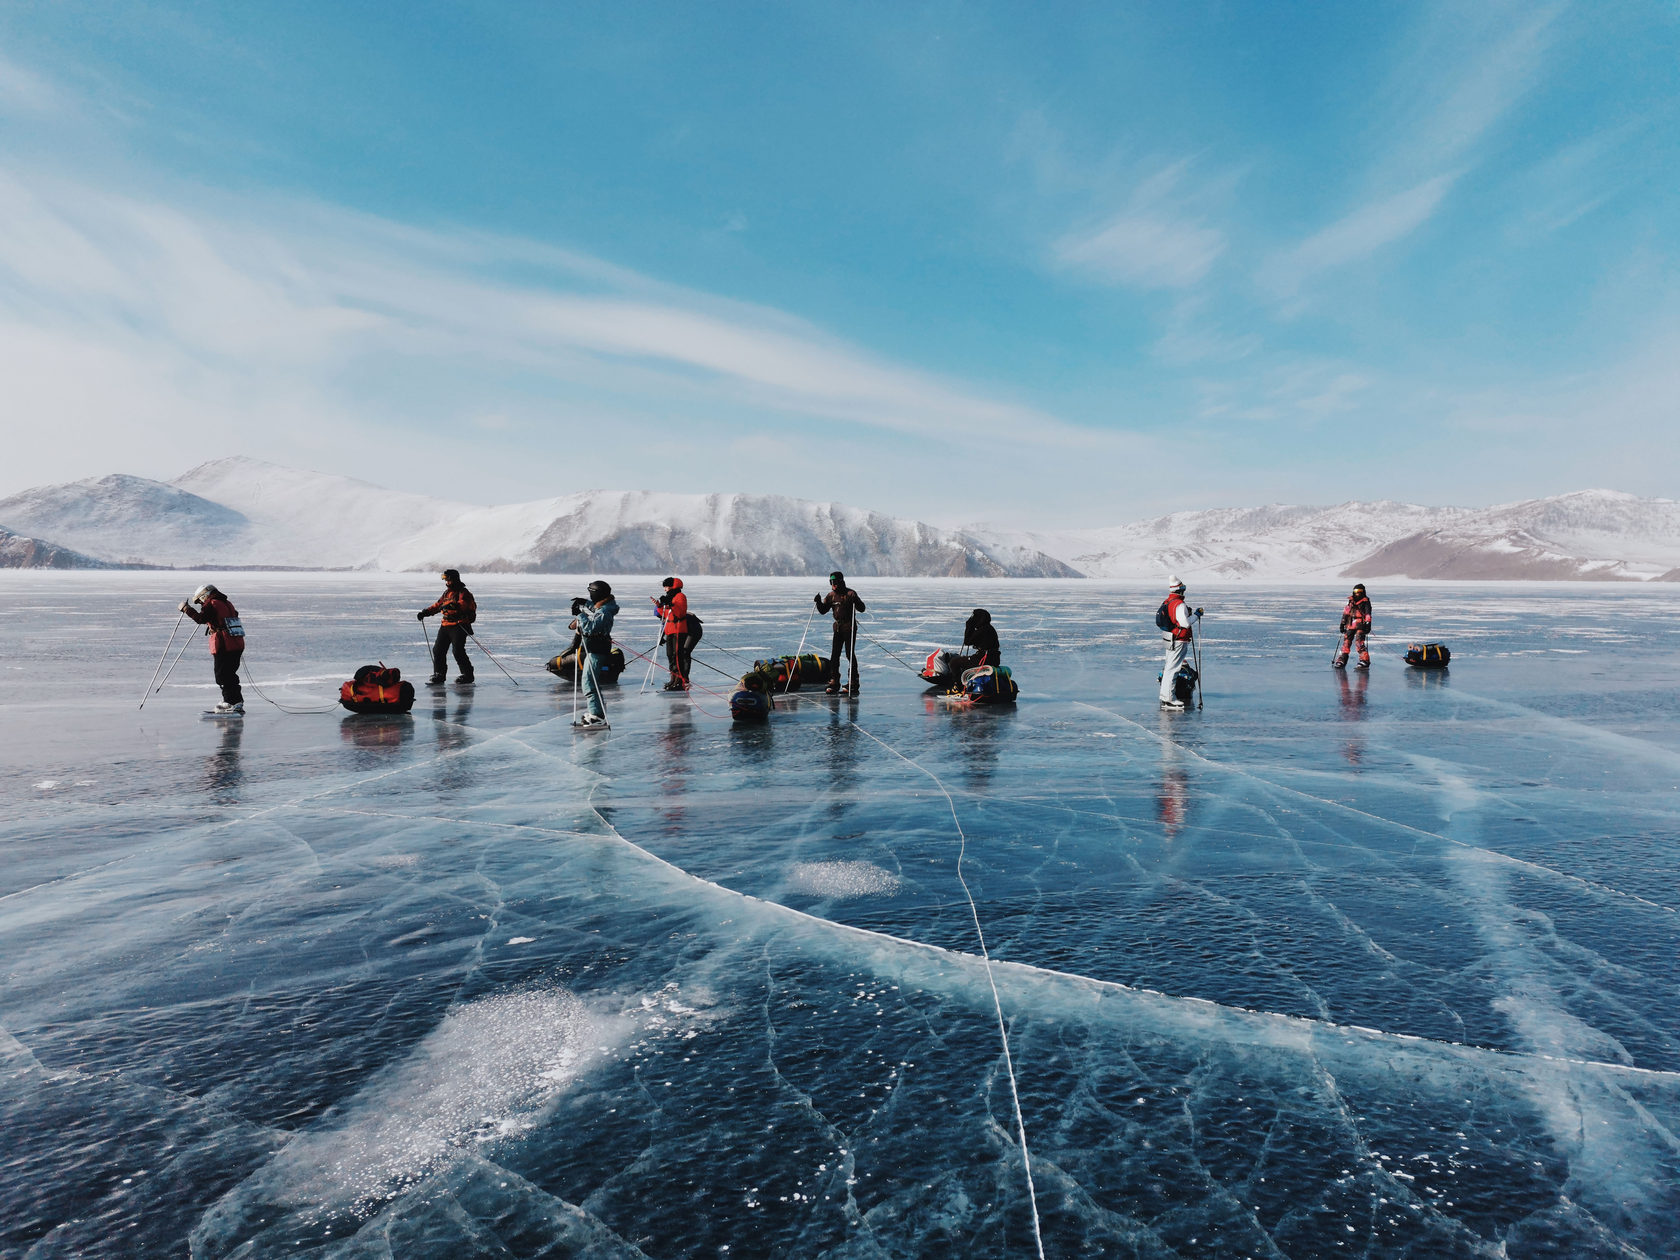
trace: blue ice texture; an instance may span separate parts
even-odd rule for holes
[[[730,681],[756,656],[829,648],[829,626],[808,617],[815,580],[693,579],[690,598],[707,625],[691,694],[664,693],[646,664],[658,624],[636,614],[658,579],[617,579],[630,672],[607,696],[611,731],[574,734],[575,694],[539,666],[563,646],[572,578],[469,577],[481,605],[478,686],[425,689],[409,717],[352,716],[332,706],[340,680],[378,659],[422,683],[428,668],[412,613],[434,596],[432,576],[219,574],[251,633],[248,666],[273,706],[248,686],[244,723],[200,720],[216,696],[202,639],[143,711],[136,706],[194,574],[85,573],[0,576],[0,1136],[0,1256],[1413,1257],[1680,1256],[1680,691],[1680,587],[1372,585],[1377,629],[1369,674],[1329,668],[1343,588],[1193,587],[1203,620],[1204,709],[1159,712],[1155,588],[1096,582],[854,581],[866,599],[860,700],[788,695],[762,726],[728,721]],[[910,667],[954,638],[974,605],[990,607],[1023,694],[1014,708],[964,708],[927,695]],[[1408,670],[1399,657],[1412,638],[1449,643],[1450,671]]]

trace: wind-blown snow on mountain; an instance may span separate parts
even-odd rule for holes
[[[1676,580],[1670,571],[1680,564],[1680,503],[1599,489],[1487,508],[1431,507],[1386,501],[1346,503],[1331,507],[1276,505],[1259,508],[1183,512],[1109,528],[1053,533],[1003,533],[976,526],[967,531],[982,540],[1034,548],[1061,558],[1091,577],[1155,579],[1173,572],[1187,579],[1244,580],[1389,577],[1481,579]]]
[[[25,567],[125,564],[173,567],[363,568],[393,571],[454,567],[477,571],[812,575],[838,568],[856,576],[1095,577],[1158,579],[1175,572],[1189,580],[1338,580],[1343,577],[1505,579],[1680,580],[1680,502],[1595,490],[1486,508],[1430,507],[1387,501],[1183,512],[1101,529],[1037,533],[943,529],[842,505],[768,495],[587,491],[519,504],[485,507],[396,491],[352,479],[232,457],[199,466],[168,484],[119,475],[33,489],[0,501],[0,564]]]
[[[393,491],[353,479],[290,469],[249,459],[229,458],[195,468],[169,485],[120,475],[31,490],[0,501],[0,526],[105,560],[177,567],[365,568],[397,571],[445,567],[502,571],[797,575],[820,574],[839,568],[860,576],[1079,577],[1076,569],[1034,550],[835,504],[765,495],[694,495],[592,491],[521,504],[485,507]]]

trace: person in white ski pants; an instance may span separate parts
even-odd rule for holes
[[[1161,680],[1159,699],[1161,704],[1173,707],[1183,707],[1173,693],[1173,680],[1186,659],[1191,643],[1192,612],[1184,597],[1186,587],[1175,576],[1169,579],[1169,594],[1167,600],[1167,611],[1175,629],[1167,636],[1168,645]]]

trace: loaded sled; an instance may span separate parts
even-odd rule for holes
[[[340,704],[351,712],[361,714],[406,714],[412,709],[415,697],[413,685],[401,679],[400,670],[378,664],[361,666],[352,677],[341,685]]]

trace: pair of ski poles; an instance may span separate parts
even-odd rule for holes
[[[163,669],[163,661],[168,658],[174,639],[186,617],[186,613],[182,610],[172,630],[169,640],[161,656],[138,707],[143,710],[145,702],[166,684],[169,677],[191,643],[193,638],[191,632],[186,638],[181,648],[160,681],[158,675]]]
[[[488,648],[469,627],[467,637],[475,643],[492,662],[516,687],[520,685]],[[434,649],[434,645],[427,641],[423,624],[421,631],[423,648],[429,655]]]

